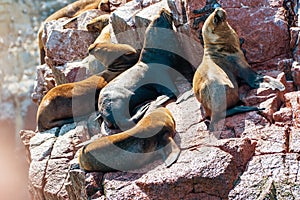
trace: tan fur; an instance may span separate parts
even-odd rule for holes
[[[91,32],[96,31],[101,32],[105,26],[107,26],[109,24],[110,14],[104,14],[106,15],[101,15],[91,20],[86,26],[87,30]]]
[[[227,16],[226,12],[221,8],[217,8],[206,20],[203,26],[202,31],[204,42],[204,52],[203,59],[194,76],[193,83],[193,90],[198,101],[201,103],[205,110],[207,116],[211,117],[211,126],[212,130],[215,122],[225,117],[225,113],[226,109],[235,106],[239,100],[237,77],[245,80],[252,88],[257,88],[265,84],[264,86],[276,89],[283,90],[285,89],[282,83],[270,77],[259,75],[251,69],[245,58],[240,46],[238,35],[231,27],[226,20]],[[268,78],[269,82],[265,83]]]
[[[71,83],[63,84],[53,88],[44,96],[39,106],[37,114],[38,131],[43,131],[74,121],[73,117],[82,117],[91,113],[97,110],[98,97],[100,90],[106,86],[108,82],[109,82],[117,76],[132,66],[138,61],[139,53],[129,45],[117,44],[103,44],[101,49],[94,48],[94,51],[96,51],[103,56],[98,56],[99,60],[106,64],[107,69],[100,73],[92,76],[82,81]],[[106,57],[110,58],[112,60],[108,60]],[[125,51],[125,47],[127,47],[127,51]],[[110,53],[106,53],[107,50]]]
[[[82,169],[89,171],[103,171],[103,172],[119,170],[125,171],[139,168],[154,160],[158,153],[162,153],[166,163],[169,167],[178,158],[180,151],[172,138],[175,136],[175,122],[169,110],[165,108],[160,107],[151,112],[143,118],[132,128],[124,132],[100,138],[92,142],[81,149],[79,156],[79,162]]]

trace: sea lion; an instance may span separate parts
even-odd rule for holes
[[[242,79],[253,88],[266,87],[274,89],[285,90],[284,85],[279,81],[271,77],[260,75],[251,69],[245,58],[240,46],[238,35],[231,27],[226,20],[227,16],[226,12],[221,8],[216,8],[214,12],[208,17],[203,26],[202,30],[204,42],[204,50],[203,59],[194,76],[193,83],[193,90],[197,99],[203,106],[207,116],[211,117],[210,130],[213,130],[214,124],[221,119],[225,117],[225,112],[227,108],[231,108],[236,105],[239,101],[238,87],[237,78]],[[228,114],[234,114],[240,112],[244,112],[252,110],[256,110],[259,108],[241,106],[228,111]]]
[[[92,76],[82,81],[64,84],[52,88],[43,98],[38,108],[37,115],[37,119],[38,131],[44,131],[55,127],[59,127],[64,124],[73,122],[76,117],[80,118],[92,113],[94,111],[98,110],[97,103],[100,90],[104,88],[107,84],[109,82],[123,72],[134,65],[138,60],[140,53],[130,46],[125,44],[102,44],[100,48],[94,47],[93,52],[104,65],[108,68],[101,73]],[[109,61],[106,57],[110,58]]]
[[[103,0],[79,0],[72,3],[67,6],[62,8],[59,10],[55,12],[44,20],[40,27],[37,35],[38,37],[38,43],[40,54],[40,64],[44,64],[45,62],[45,53],[44,46],[42,40],[42,36],[44,28],[44,24],[47,22],[61,18],[66,17],[71,18],[75,17],[88,10],[95,9],[100,9],[100,5]]]
[[[110,14],[104,14],[92,19],[92,20],[87,23],[86,28],[89,32],[98,32],[102,33],[101,32],[105,26],[107,26],[109,23],[110,18]]]
[[[98,104],[99,112],[108,127],[114,128],[118,128],[122,130],[126,130],[134,126],[136,122],[141,118],[147,109],[147,107],[141,105],[147,102],[154,100],[159,96],[164,96],[165,98],[160,102],[164,104],[177,99],[178,91],[174,83],[174,78],[175,78],[182,74],[175,70],[184,70],[189,63],[180,56],[173,52],[176,50],[180,50],[182,49],[172,25],[172,17],[170,13],[163,8],[160,13],[150,24],[146,30],[144,43],[140,58],[137,64],[130,69],[123,73],[111,82],[100,92]],[[140,106],[141,109],[135,109]]]
[[[161,155],[167,167],[171,166],[177,159],[180,153],[180,150],[172,138],[175,136],[175,122],[169,110],[165,108],[161,107],[152,111],[146,115],[132,128],[126,131],[116,134],[99,138],[86,145],[80,150],[79,157],[79,161],[80,167],[87,171],[99,171],[106,172],[119,170],[122,171],[137,169],[153,161],[159,153]]]

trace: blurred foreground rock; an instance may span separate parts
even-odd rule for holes
[[[229,22],[245,40],[246,55],[251,65],[262,73],[267,74],[282,81],[287,89],[283,92],[273,91],[269,89],[251,89],[246,84],[240,87],[241,100],[247,105],[253,105],[266,108],[263,112],[250,112],[229,117],[217,124],[223,131],[209,133],[204,122],[200,122],[203,118],[198,101],[193,97],[181,99],[178,104],[172,103],[167,106],[172,113],[176,122],[176,142],[182,150],[179,159],[170,168],[166,168],[162,161],[158,160],[141,169],[128,172],[103,173],[99,172],[87,173],[79,169],[77,157],[80,144],[92,138],[98,137],[99,125],[91,120],[72,123],[41,133],[30,131],[22,131],[22,138],[28,153],[30,163],[29,176],[29,188],[33,199],[164,199],[217,199],[300,199],[300,162],[300,120],[300,93],[297,89],[299,77],[297,66],[298,59],[290,47],[298,47],[298,34],[296,30],[290,40],[289,31],[297,28],[288,26],[282,1],[265,1],[261,2],[237,0],[233,1],[221,0],[221,4],[228,12]],[[132,1],[116,9],[111,15],[111,21],[113,25],[112,36],[115,42],[129,43],[138,48],[140,47],[145,27],[160,8],[170,6],[165,0],[160,2]],[[72,51],[73,57],[79,60],[67,59],[54,66],[64,74],[68,82],[79,80],[104,69],[93,57],[81,55],[92,40],[87,40],[80,51]],[[198,32],[191,27],[194,16],[191,11],[204,6],[206,1],[190,1],[185,6],[189,20],[187,24],[180,24],[176,30],[182,33],[182,41],[191,63],[197,67],[202,57],[202,49],[198,39]],[[57,84],[49,67],[45,65],[38,68],[38,76],[34,99],[39,102],[47,91]],[[183,94],[191,89],[191,85],[182,80],[177,80],[179,91]],[[69,45],[60,44],[59,51],[68,52]],[[220,136],[221,140],[214,140],[212,134]],[[71,31],[64,28],[61,33]],[[178,1],[174,1],[177,6],[182,4]],[[61,56],[67,58],[70,54]],[[50,59],[60,59],[55,56]]]

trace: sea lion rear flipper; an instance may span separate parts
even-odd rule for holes
[[[253,106],[238,106],[234,107],[230,109],[226,110],[226,117],[234,115],[239,113],[243,113],[253,111],[260,111],[266,109],[264,108],[260,108]]]
[[[271,88],[273,90],[278,89],[279,91],[283,91],[285,90],[285,86],[278,80],[269,76],[263,76],[263,82],[262,82],[258,85],[263,88]]]
[[[166,167],[170,167],[172,164],[176,162],[180,154],[180,149],[177,145],[173,139],[174,138],[169,137],[169,143],[164,147],[160,149],[160,152],[162,156],[162,158],[166,166]]]

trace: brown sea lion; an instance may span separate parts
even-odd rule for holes
[[[37,119],[38,131],[43,131],[55,127],[59,127],[64,124],[73,122],[75,117],[83,117],[93,112],[98,110],[97,103],[100,90],[104,88],[110,81],[123,72],[134,65],[138,60],[140,53],[130,46],[125,44],[103,44],[98,50],[96,46],[93,50],[94,53],[107,68],[107,69],[100,73],[92,76],[82,81],[64,84],[52,88],[43,98],[39,106],[37,113]],[[109,61],[106,57],[110,58]]]
[[[175,122],[169,110],[165,108],[161,107],[152,111],[144,117],[132,128],[124,132],[99,138],[83,147],[80,151],[79,156],[80,167],[87,171],[100,171],[105,172],[118,170],[123,171],[131,170],[140,168],[156,159],[159,154],[161,155],[167,167],[171,166],[177,159],[180,153],[180,150],[172,138],[175,136]]]
[[[111,82],[100,92],[98,104],[99,112],[108,126],[112,128],[118,128],[122,130],[126,130],[134,126],[137,121],[141,118],[147,109],[147,107],[141,105],[147,102],[154,100],[159,96],[164,96],[165,98],[160,102],[163,104],[176,99],[178,94],[178,91],[174,83],[174,78],[180,76],[180,70],[184,70],[188,66],[192,66],[175,51],[182,49],[175,32],[173,29],[172,17],[170,13],[164,9],[160,13],[150,24],[146,29],[144,45],[138,63],[130,69],[123,73]],[[136,108],[140,106],[140,109]]]
[[[84,12],[88,10],[100,8],[99,6],[103,0],[79,0],[72,3],[67,6],[62,8],[51,15],[45,19],[41,25],[37,35],[38,35],[38,43],[40,54],[40,64],[44,64],[45,63],[44,56],[45,58],[45,53],[44,46],[42,40],[42,36],[44,28],[44,23],[61,18],[66,17],[71,18],[75,17]]]
[[[202,30],[204,42],[204,50],[203,59],[194,76],[193,85],[193,90],[198,101],[201,103],[205,110],[207,116],[211,117],[211,123],[210,130],[214,130],[213,126],[216,122],[225,117],[225,109],[234,107],[239,101],[238,87],[237,78],[242,79],[253,88],[266,87],[274,89],[285,90],[284,85],[280,82],[272,77],[260,75],[251,69],[245,58],[240,46],[238,35],[231,27],[226,20],[226,12],[221,8],[216,8],[214,12],[208,17],[203,26]],[[252,110],[259,110],[255,107],[240,106],[227,111],[228,114],[234,114],[240,112],[244,112]]]
[[[86,28],[88,31],[93,32],[98,32],[102,33],[101,32],[104,28],[106,26],[109,24],[110,16],[110,14],[104,14],[92,19],[92,20],[87,23]]]

